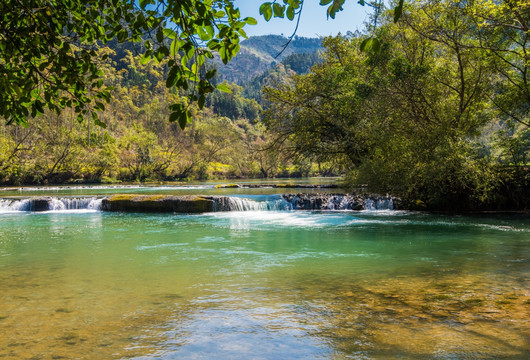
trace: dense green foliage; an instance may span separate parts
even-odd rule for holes
[[[159,61],[165,60],[170,69],[166,78],[166,86],[170,88],[174,86],[186,90],[188,99],[196,102],[200,108],[204,105],[205,95],[215,90],[209,81],[216,73],[204,71],[205,59],[214,57],[214,50],[225,64],[239,51],[240,36],[246,37],[243,27],[247,24],[255,24],[256,20],[252,18],[241,18],[239,11],[230,0],[182,0],[176,1],[142,0],[138,1],[120,0],[91,0],[87,1],[65,0],[7,0],[0,3],[0,78],[3,95],[0,99],[0,113],[5,115],[8,121],[25,124],[28,118],[43,114],[46,108],[59,114],[61,109],[72,108],[77,114],[79,122],[89,114],[99,126],[106,126],[98,117],[98,111],[105,110],[105,103],[110,102],[110,89],[103,84],[102,72],[98,69],[99,58],[96,51],[97,45],[113,40],[120,42],[131,41],[142,44],[143,62],[149,61],[152,57]],[[191,119],[191,108],[189,102],[170,104],[170,121],[178,121],[182,129]]]
[[[294,84],[266,90],[266,97],[272,104],[265,121],[277,142],[310,159],[321,161],[338,161],[348,168],[351,187],[366,184],[371,190],[402,195],[416,206],[433,209],[510,208],[524,208],[530,205],[530,177],[528,157],[530,151],[529,102],[527,96],[530,86],[528,54],[530,7],[526,2],[509,1],[497,3],[484,0],[471,3],[454,1],[420,1],[410,5],[401,22],[395,24],[390,17],[375,31],[383,46],[364,53],[360,49],[365,38],[329,38],[324,41],[325,50],[323,63],[316,65],[308,75],[294,77]]]
[[[123,43],[112,49],[106,47],[96,50],[99,57],[108,59],[101,62],[99,68],[105,80],[104,86],[112,87],[111,94],[113,99],[99,115],[107,127],[94,126],[91,121],[78,122],[76,113],[71,109],[64,110],[60,115],[46,110],[42,116],[33,119],[24,127],[0,124],[0,184],[44,184],[82,182],[91,182],[183,180],[234,177],[251,177],[296,176],[313,174],[318,171],[318,167],[307,162],[295,163],[279,148],[264,151],[269,145],[269,138],[259,121],[261,108],[256,101],[243,96],[241,87],[235,84],[224,84],[231,92],[215,91],[207,96],[202,110],[196,105],[189,106],[194,121],[183,131],[175,124],[167,121],[170,104],[178,103],[187,104],[185,93],[166,88],[165,81],[169,69],[166,63],[153,60],[145,62],[141,55],[133,55],[131,44]]]
[[[298,74],[304,74],[310,71],[313,66],[320,61],[320,56],[316,51],[311,53],[295,53],[288,56],[282,60],[282,64],[287,66]]]
[[[4,95],[0,98],[0,114],[4,115],[9,123],[26,124],[28,119],[43,114],[47,108],[59,115],[62,109],[69,108],[74,109],[79,122],[89,115],[97,125],[105,127],[106,123],[100,120],[98,111],[104,111],[106,103],[110,102],[110,88],[103,86],[103,73],[97,68],[101,60],[97,55],[96,49],[100,43],[131,41],[140,44],[144,63],[153,58],[159,61],[165,60],[170,69],[166,78],[166,87],[184,89],[189,102],[170,104],[169,121],[177,121],[183,129],[191,120],[191,102],[196,102],[201,109],[204,105],[206,95],[214,90],[210,80],[215,74],[215,69],[206,72],[205,62],[216,54],[225,65],[240,51],[240,37],[246,38],[245,25],[256,25],[256,20],[249,17],[242,18],[233,0],[142,0],[138,1],[120,0],[5,0],[0,3],[0,83]],[[291,20],[302,14],[303,0],[276,0],[261,4],[260,12],[267,21],[272,17],[286,17]],[[328,16],[334,17],[336,12],[341,11],[344,0],[324,1],[320,4],[328,7]],[[224,85],[218,88],[228,91]]]

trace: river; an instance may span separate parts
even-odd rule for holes
[[[92,207],[33,212],[4,205],[0,210],[0,359],[123,359],[374,359],[405,358],[446,359],[493,358],[525,359],[530,356],[530,311],[529,262],[530,218],[520,215],[451,216],[390,210],[339,211],[263,210],[217,212],[191,215],[179,214],[106,213]],[[263,202],[283,189],[215,189],[212,184],[190,186],[34,188],[0,192],[5,197],[48,195],[56,197],[95,196],[122,193],[221,194]]]

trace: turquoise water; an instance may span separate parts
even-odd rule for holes
[[[529,355],[530,316],[529,261],[530,219],[522,216],[445,216],[395,211],[329,212],[290,211],[251,211],[187,215],[106,213],[90,210],[37,213],[23,212],[0,213],[0,358],[12,359],[109,358],[160,359],[345,359],[429,358],[446,359],[490,358],[526,359]]]
[[[242,179],[230,181],[187,182],[181,183],[151,184],[116,185],[89,185],[39,186],[11,187],[0,187],[0,197],[22,197],[46,195],[57,196],[76,196],[81,195],[85,196],[112,195],[117,193],[144,194],[187,195],[264,195],[287,193],[296,193],[301,191],[305,193],[339,193],[345,191],[335,188],[313,189],[307,188],[303,189],[287,187],[292,184],[311,185],[328,185],[335,184],[339,178],[304,178],[300,179]],[[268,187],[260,188],[243,188],[248,185],[286,185],[279,188]],[[216,186],[234,184],[242,186],[242,188],[216,188]]]

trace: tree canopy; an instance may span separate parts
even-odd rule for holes
[[[131,41],[138,44],[138,50],[143,53],[144,61],[154,58],[158,61],[166,61],[170,69],[165,83],[169,87],[176,86],[188,92],[188,100],[197,102],[201,108],[205,101],[205,95],[214,89],[208,80],[214,76],[216,70],[208,71],[202,66],[207,58],[213,58],[215,51],[226,64],[239,50],[239,39],[246,36],[243,27],[248,24],[255,24],[256,20],[250,17],[242,18],[238,9],[234,7],[233,1],[223,0],[181,0],[177,1],[145,0],[136,1],[124,0],[7,0],[0,3],[0,85],[2,92],[0,103],[0,113],[5,115],[9,123],[25,124],[28,118],[42,114],[47,108],[58,113],[65,108],[73,108],[81,121],[89,115],[100,125],[105,126],[98,118],[98,110],[103,110],[110,99],[110,88],[104,85],[98,63],[106,59],[97,56],[97,46],[113,40],[120,42]],[[171,105],[170,120],[179,122],[182,129],[191,118],[188,103],[176,103]]]
[[[361,51],[366,36],[328,38],[324,40],[323,61],[313,67],[309,75],[295,76],[291,84],[265,88],[265,96],[272,104],[265,112],[265,121],[277,144],[283,144],[296,154],[319,161],[339,161],[348,169],[351,186],[368,185],[373,192],[388,192],[415,200],[432,209],[466,209],[490,205],[512,207],[528,206],[529,193],[528,156],[530,152],[530,109],[527,95],[530,88],[528,47],[529,37],[530,4],[523,1],[475,1],[433,0],[408,3],[401,22],[393,23],[391,14],[386,13],[375,33],[383,46]]]
[[[169,70],[166,81],[167,88],[176,87],[187,93],[187,102],[171,104],[169,120],[178,122],[182,129],[192,120],[188,103],[196,101],[201,109],[205,102],[205,95],[215,90],[210,81],[215,75],[215,69],[207,71],[203,64],[216,53],[226,65],[240,50],[240,37],[246,38],[244,26],[256,24],[256,20],[250,17],[242,17],[233,0],[85,0],[5,0],[0,3],[0,84],[2,91],[0,102],[0,113],[4,115],[9,123],[26,124],[29,117],[33,117],[43,114],[46,108],[59,114],[63,108],[74,108],[79,121],[91,116],[96,124],[104,127],[105,123],[99,119],[98,114],[110,100],[112,88],[105,85],[99,69],[100,62],[106,60],[97,56],[96,50],[99,45],[116,40],[120,42],[131,41],[138,44],[138,51],[142,53],[146,62],[153,57],[158,61],[166,61]],[[272,16],[293,20],[302,14],[304,0],[275,0],[263,3],[260,7],[260,12],[267,22]],[[321,0],[320,5],[327,7],[328,17],[334,18],[337,12],[341,11],[346,0]],[[396,20],[401,14],[404,0],[399,0],[395,10]],[[221,85],[219,89],[229,91],[225,86]]]

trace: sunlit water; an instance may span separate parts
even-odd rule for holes
[[[202,182],[192,182],[157,184],[113,185],[115,184],[99,185],[82,184],[76,185],[52,186],[0,187],[0,196],[8,197],[21,196],[25,197],[46,195],[61,196],[82,195],[86,196],[97,195],[110,195],[118,193],[143,194],[188,195],[233,195],[244,194],[265,195],[302,192],[307,193],[331,193],[344,192],[339,188],[318,188],[312,189],[308,188],[302,189],[288,186],[295,184],[308,185],[336,185],[338,178],[304,178],[300,179],[245,179]],[[228,185],[237,184],[242,188],[216,188],[216,186]],[[260,188],[244,188],[249,185],[260,185],[265,186]],[[280,188],[266,187],[271,184],[282,184]]]
[[[229,212],[194,215],[111,214],[88,209],[40,213],[12,212],[0,213],[0,359],[105,359],[112,358],[165,359],[347,359],[428,358],[445,359],[494,358],[525,359],[529,357],[530,314],[529,265],[530,220],[524,217],[465,217],[418,214],[395,211],[346,211],[338,212],[270,211]]]

